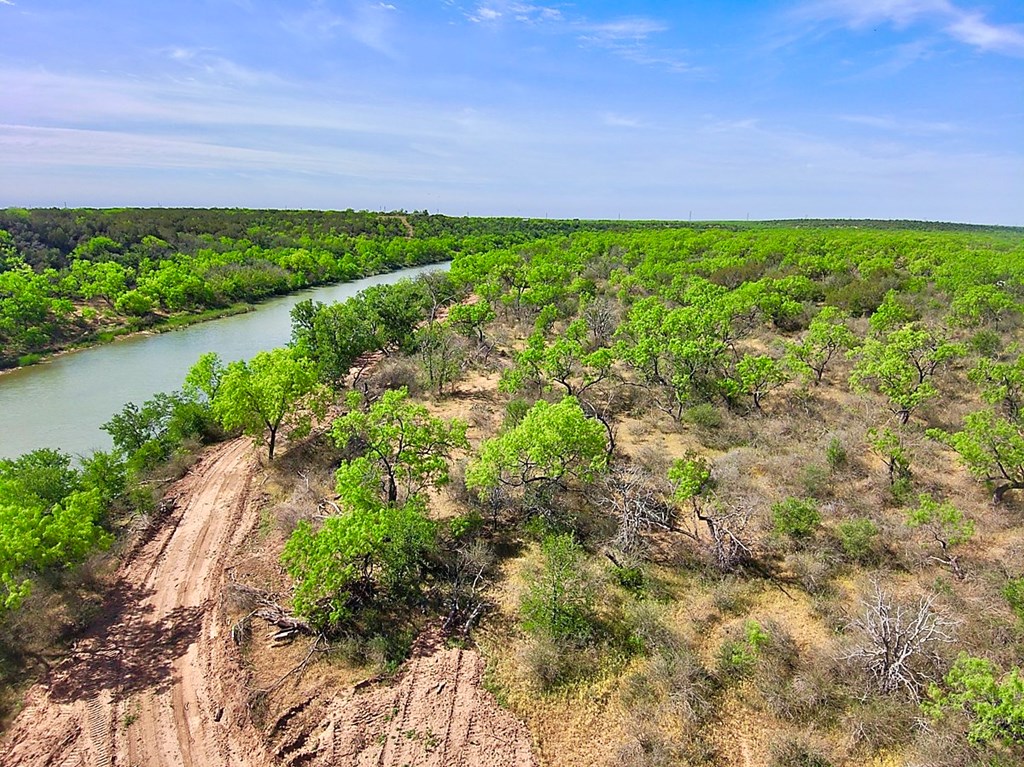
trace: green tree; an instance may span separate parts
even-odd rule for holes
[[[401,488],[407,498],[420,493],[429,486],[440,487],[448,482],[448,460],[452,450],[467,448],[466,424],[458,420],[446,421],[431,415],[425,406],[410,401],[406,388],[386,391],[381,398],[367,407],[358,391],[350,393],[348,400],[349,413],[333,421],[331,433],[336,443],[343,448],[353,441],[365,447],[364,457],[351,462],[344,462],[338,471],[339,492],[368,476],[376,476],[387,503],[396,503]]]
[[[611,348],[602,347],[592,350],[587,349],[588,328],[584,320],[578,319],[569,324],[565,331],[550,343],[546,341],[543,333],[539,331],[531,335],[524,350],[517,355],[516,366],[504,375],[501,384],[503,390],[514,392],[519,390],[525,380],[529,379],[549,387],[556,383],[562,387],[567,395],[579,398],[589,389],[608,378],[615,358]]]
[[[789,379],[785,371],[778,361],[766,355],[755,355],[745,354],[736,364],[734,375],[731,380],[737,392],[750,396],[756,409],[761,410],[763,400],[769,393],[785,384]]]
[[[318,529],[304,521],[300,523],[287,542],[281,557],[286,569],[295,582],[293,597],[294,609],[322,631],[328,631],[351,617],[361,605],[382,591],[393,597],[399,597],[417,589],[426,557],[435,547],[436,533],[435,524],[425,517],[422,498],[412,497],[402,506],[384,505],[377,499],[357,496],[342,499],[346,507],[340,515],[328,517]]]
[[[435,322],[421,328],[415,334],[416,354],[421,363],[427,386],[440,396],[446,387],[453,387],[463,372],[465,363],[464,341],[458,338],[447,324]]]
[[[940,546],[941,555],[934,557],[935,560],[950,567],[953,572],[959,579],[965,576],[957,558],[952,549],[970,540],[974,534],[974,523],[950,502],[938,502],[927,494],[919,494],[917,508],[910,509],[907,514],[907,523],[910,528],[922,528]]]
[[[933,382],[937,372],[954,359],[966,353],[962,345],[950,343],[934,332],[913,324],[906,324],[882,338],[870,337],[864,342],[850,380],[855,391],[876,390],[888,399],[890,410],[905,424],[914,410],[939,393]]]
[[[911,475],[909,450],[905,446],[902,432],[885,428],[880,430],[876,428],[870,428],[867,432],[868,447],[881,458],[887,470],[890,487],[894,487],[909,482]]]
[[[604,428],[598,421],[587,418],[575,397],[564,397],[557,405],[538,400],[515,426],[497,437],[484,441],[477,457],[472,460],[466,470],[466,486],[482,494],[501,485],[517,488],[532,486],[540,487],[562,484],[571,478],[587,481],[604,470],[607,464],[607,442]]]
[[[65,459],[52,451],[37,451],[28,457],[6,462],[0,469],[0,611],[16,609],[30,592],[32,577],[49,570],[60,569],[79,563],[97,548],[107,545],[112,540],[100,524],[105,510],[99,489],[80,490],[78,477],[68,473]]]
[[[967,415],[964,420],[964,428],[959,432],[952,434],[936,429],[927,430],[929,436],[946,444],[958,453],[962,462],[971,474],[990,485],[994,485],[994,502],[999,503],[1007,491],[1024,489],[1024,426],[1000,417],[991,410],[983,410]]]
[[[987,744],[995,741],[1007,744],[1024,744],[1024,679],[1019,668],[1013,667],[1008,674],[1002,675],[991,661],[961,653],[944,679],[943,687],[932,683],[928,688],[928,698],[921,706],[932,718],[940,719],[949,711],[963,712],[969,719],[968,739],[974,743]]]
[[[584,567],[586,556],[582,547],[569,534],[547,535],[542,542],[543,565],[536,577],[531,579],[520,606],[524,629],[531,633],[544,635],[560,642],[585,643],[593,633],[595,616],[592,608],[594,593],[592,582],[587,578]]]
[[[775,533],[785,535],[795,540],[800,540],[810,537],[821,522],[821,515],[814,500],[788,497],[782,501],[773,504],[771,510]]]
[[[981,359],[968,374],[969,379],[980,387],[981,398],[988,404],[1001,407],[1006,417],[1013,421],[1019,421],[1024,413],[1024,357],[1018,357],[1011,362],[999,362],[986,358]]]
[[[212,405],[214,414],[226,430],[240,429],[245,433],[255,437],[260,444],[268,443],[268,459],[273,460],[279,429],[284,425],[290,426],[294,436],[308,434],[312,416],[324,414],[328,392],[319,384],[314,364],[291,350],[281,348],[257,354],[249,361],[232,362],[225,367]]]
[[[796,372],[800,373],[818,384],[822,381],[827,367],[838,355],[848,352],[857,347],[859,340],[845,323],[849,315],[836,306],[825,306],[811,321],[807,331],[800,342],[787,344],[786,363]]]
[[[448,312],[448,322],[455,330],[465,336],[475,338],[479,344],[483,345],[485,341],[484,327],[495,319],[496,315],[491,305],[488,301],[482,299],[471,303],[462,303],[453,305]]]

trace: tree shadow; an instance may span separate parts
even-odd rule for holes
[[[154,592],[151,588],[127,586],[112,595],[102,614],[79,643],[71,657],[51,672],[48,682],[51,697],[60,702],[71,702],[109,691],[115,700],[143,691],[158,693],[168,690],[175,680],[173,665],[198,639],[207,605],[176,608],[162,617],[156,617],[147,600]]]

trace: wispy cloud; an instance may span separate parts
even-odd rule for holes
[[[0,5],[1,5],[13,6],[17,4],[11,0],[0,0]]]
[[[309,42],[320,43],[328,42],[340,35],[345,36],[391,58],[397,58],[398,54],[392,43],[391,33],[393,29],[394,17],[398,10],[394,4],[383,2],[350,2],[345,13],[338,12],[322,0],[316,0],[304,10],[284,18],[280,24],[287,31]]]
[[[929,121],[886,116],[855,114],[839,116],[841,121],[871,128],[881,131],[911,135],[953,134],[959,132],[959,127],[950,122],[940,121]]]
[[[518,2],[511,2],[503,0],[492,0],[492,2],[478,4],[474,9],[465,13],[467,19],[475,23],[494,23],[502,21],[513,21],[524,24],[541,24],[562,21],[564,17],[561,10],[555,7]]]
[[[915,25],[931,26],[955,41],[988,52],[1024,57],[1024,24],[1000,24],[988,20],[982,12],[961,7],[950,0],[816,0],[798,7],[794,15],[796,19],[812,25],[838,25],[853,29],[862,29],[873,25],[887,24],[902,30]]]
[[[604,124],[611,127],[636,129],[644,127],[644,123],[637,118],[609,112],[604,114],[602,117]]]
[[[674,72],[689,72],[695,70],[680,52],[659,47],[651,38],[656,35],[670,31],[670,26],[661,20],[642,16],[626,16],[603,20],[596,20],[566,12],[556,7],[498,0],[479,4],[464,14],[469,21],[479,24],[496,25],[515,23],[554,33],[573,37],[584,46],[602,49],[633,63],[661,68]]]

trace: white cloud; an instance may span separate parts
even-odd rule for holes
[[[819,24],[836,23],[852,29],[860,29],[877,24],[889,24],[902,29],[917,24],[934,24],[949,38],[984,51],[1024,57],[1024,24],[999,24],[988,21],[981,12],[966,9],[948,0],[819,0],[799,6],[794,15],[797,20]]]
[[[478,4],[475,9],[465,14],[467,19],[475,23],[495,23],[505,20],[509,20],[525,24],[537,24],[555,22],[563,20],[562,12],[558,8],[533,4],[503,0],[494,0],[491,2]]]
[[[397,7],[391,4],[382,2],[373,3],[356,1],[350,2],[345,13],[336,12],[322,0],[316,0],[302,12],[287,17],[280,22],[286,30],[299,37],[311,42],[329,42],[341,34],[391,58],[397,58],[398,54],[390,41]]]
[[[953,134],[961,131],[954,123],[940,121],[931,121],[872,115],[855,115],[841,115],[839,119],[846,122],[883,131],[913,135],[942,134]]]
[[[630,128],[634,129],[644,127],[643,122],[636,118],[613,113],[605,113],[602,118],[605,125],[612,127]]]

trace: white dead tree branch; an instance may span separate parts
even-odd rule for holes
[[[862,665],[876,683],[880,691],[887,694],[902,690],[917,698],[939,664],[937,646],[953,642],[952,631],[956,624],[932,611],[932,597],[921,598],[914,606],[906,606],[896,603],[875,583],[871,597],[863,602],[864,615],[849,626],[862,632],[865,641],[844,656]]]

